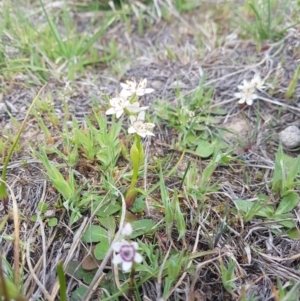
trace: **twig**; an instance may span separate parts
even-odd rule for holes
[[[68,253],[68,255],[64,262],[63,267],[64,271],[65,271],[73,255],[75,250],[80,242],[80,239],[83,232],[84,232],[87,225],[88,218],[84,218],[84,219],[82,222],[80,227],[76,233],[75,237],[74,235],[73,243]],[[51,291],[51,300],[55,300],[55,298],[58,292],[59,288],[59,282],[57,279]]]
[[[13,203],[13,211],[14,229],[15,227],[14,236],[14,279],[16,287],[18,288],[20,283],[20,234],[19,225],[20,227],[19,221],[18,208],[16,199],[13,191],[9,185],[1,179],[0,178],[0,182],[4,183],[9,190],[10,192]]]
[[[83,295],[83,300],[90,300],[90,298],[97,288],[102,279],[101,274],[102,274],[105,267],[112,254],[113,250],[114,249],[110,248],[98,269],[98,270],[94,277],[92,282],[91,283],[84,296]],[[116,235],[114,240],[113,240],[112,244],[117,241],[118,241],[124,224],[125,218],[126,208],[126,204],[124,196],[121,193],[115,186],[114,189],[118,192],[121,197],[122,201],[122,214],[121,216],[119,230]]]
[[[28,267],[30,271],[31,276],[33,277],[36,283],[43,293],[45,297],[48,301],[54,301],[54,299],[52,299],[49,293],[40,281],[35,273],[31,263],[30,252],[30,241],[32,236],[33,235],[31,234],[26,247],[26,258]],[[38,224],[36,223],[33,228],[32,231],[32,233],[33,233],[36,228],[37,228]]]

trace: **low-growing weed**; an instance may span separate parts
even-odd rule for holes
[[[250,15],[252,19],[251,21],[245,21],[245,18],[238,12],[236,13],[239,19],[238,24],[243,28],[246,33],[250,36],[258,43],[258,47],[261,48],[262,41],[267,40],[277,40],[283,37],[284,33],[286,32],[289,27],[284,26],[284,22],[285,14],[289,7],[291,1],[287,1],[283,2],[275,0],[266,0],[262,1],[258,0],[247,0],[246,4],[245,9]]]
[[[48,205],[44,202],[39,202],[38,205],[39,214],[41,219],[47,223],[49,227],[54,227],[57,225],[58,221],[58,220],[55,216],[54,218],[55,212],[55,210],[49,209]],[[37,215],[33,215],[31,218],[31,219],[33,222],[37,221],[38,216]]]
[[[203,82],[201,82],[199,87],[191,96],[183,98],[179,97],[181,103],[177,107],[171,104],[167,104],[164,102],[159,102],[156,111],[157,115],[168,123],[168,126],[177,129],[179,133],[178,144],[181,149],[188,147],[201,157],[206,158],[212,155],[214,151],[226,148],[227,144],[221,140],[214,129],[220,121],[217,115],[222,115],[226,112],[220,109],[216,109],[212,112],[209,107],[211,102],[213,89],[204,87]],[[180,95],[180,91],[178,91],[178,97]]]

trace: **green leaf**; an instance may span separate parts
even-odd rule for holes
[[[134,230],[131,236],[131,239],[135,238],[139,236],[143,235],[151,230],[151,228],[155,226],[155,224],[153,220],[151,219],[145,219],[141,220],[135,221],[132,223],[132,226]]]
[[[50,218],[48,222],[48,226],[53,227],[55,227],[58,223],[58,219],[54,217],[55,218]]]
[[[57,265],[57,271],[59,283],[59,288],[60,292],[59,296],[59,300],[63,301],[67,301],[67,290],[66,279],[64,271],[62,262],[60,261]]]
[[[201,157],[206,158],[212,155],[214,150],[214,146],[207,141],[205,140],[201,140],[198,145],[196,149],[196,153],[200,155]]]
[[[70,301],[75,301],[82,300],[82,299],[86,292],[88,288],[89,287],[83,286],[79,286],[77,289],[72,292],[71,296]]]
[[[180,205],[179,198],[178,200],[177,190],[174,191],[174,196],[172,202],[174,207],[175,215],[175,220],[179,234],[178,236],[178,240],[185,236],[186,230],[186,225],[184,217],[184,215],[181,210]]]
[[[7,295],[8,298],[9,296],[9,300],[14,299],[14,300],[21,297],[20,296],[18,290],[18,289],[13,282],[7,279],[4,279],[4,283],[0,285],[0,292],[1,300],[5,300],[3,299],[2,298],[3,294],[2,287],[5,286]]]
[[[90,242],[88,243],[94,242],[98,242],[107,239],[107,231],[103,228],[100,226],[96,225],[92,225],[88,227],[81,239],[82,239],[83,242]]]
[[[112,215],[117,212],[121,209],[121,206],[119,204],[115,203],[116,204],[106,204],[99,209],[96,213],[97,216],[102,217],[106,217]]]
[[[300,232],[297,228],[293,228],[287,231],[287,235],[290,237],[288,238],[295,239],[299,240],[300,238]]]
[[[257,216],[269,218],[273,216],[274,214],[274,209],[272,205],[267,205],[265,206],[260,208],[258,212],[257,211],[255,215]]]
[[[280,145],[277,152],[275,159],[275,165],[273,174],[272,185],[272,190],[276,193],[280,192],[278,193],[282,194],[284,190],[286,182],[284,170],[283,155],[282,146]]]
[[[279,215],[290,211],[296,207],[299,202],[299,195],[295,192],[292,191],[283,197],[275,213],[275,215]]]
[[[112,216],[108,216],[106,217],[99,217],[99,220],[102,226],[108,230],[109,236],[110,237],[112,238],[114,236],[116,229],[116,225],[115,218]]]
[[[245,213],[245,220],[248,221],[254,216],[269,217],[273,216],[274,212],[273,206],[271,205],[265,205],[268,201],[268,199],[264,199],[262,198],[255,202],[251,202],[247,200],[236,200],[234,201],[236,205],[239,210]]]
[[[136,198],[134,204],[130,207],[130,211],[134,213],[138,213],[143,211],[144,210],[146,205],[145,202],[145,197],[143,196],[139,196],[141,197]]]
[[[91,284],[92,280],[93,281],[95,274],[96,273],[91,272],[89,273],[87,273],[84,277],[83,279],[84,283],[89,284],[87,285]]]
[[[33,215],[30,220],[33,222],[36,222],[37,220],[37,215]]]
[[[38,209],[39,209],[41,213],[45,213],[47,211],[48,207],[48,205],[44,202],[39,202],[38,205]]]
[[[286,228],[288,228],[290,229],[295,227],[295,224],[293,220],[293,216],[290,214],[282,214],[278,215],[274,215],[272,218],[272,220],[278,221],[278,223]]]
[[[110,244],[108,238],[105,239],[101,241],[101,242],[97,244],[94,250],[94,255],[97,260],[103,260],[105,257],[110,247]]]
[[[212,113],[215,115],[225,115],[229,112],[228,111],[222,108],[218,107],[214,108],[214,109]]]
[[[252,207],[253,205],[253,203],[247,200],[238,200],[240,199],[234,201],[234,202],[239,210],[245,213],[248,213]]]
[[[72,276],[79,280],[79,279],[83,279],[83,277],[89,272],[85,270],[84,270],[81,265],[81,262],[77,261],[71,261],[68,266],[67,269],[67,273]]]
[[[295,160],[293,157],[293,162],[289,169],[287,174],[286,181],[287,188],[293,188],[296,177],[297,177],[298,171],[300,164],[300,156],[298,156]]]

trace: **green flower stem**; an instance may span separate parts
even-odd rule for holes
[[[23,131],[30,113],[35,103],[38,99],[42,91],[43,91],[47,84],[45,84],[40,90],[34,99],[27,112],[20,129],[19,130],[17,134],[17,136],[13,144],[9,150],[9,151],[3,166],[0,187],[0,201],[4,202],[5,210],[7,213],[7,208],[8,194],[6,188],[6,183],[5,185],[6,177],[7,167],[14,150],[18,142]]]
[[[144,153],[143,148],[139,134],[135,134],[134,142],[131,148],[130,153],[131,162],[132,162],[133,173],[130,186],[128,190],[127,191],[125,198],[127,208],[131,207],[133,204],[135,200],[137,194],[136,185],[137,182],[139,169],[143,161],[144,157]]]
[[[138,97],[135,92],[129,99],[129,101],[131,104],[138,101]]]
[[[131,148],[130,155],[132,163],[133,169],[133,174],[130,187],[129,190],[131,190],[135,188],[138,177],[138,172],[144,158],[144,154],[143,147],[140,138],[141,137],[137,134],[135,134],[135,139],[133,144]]]
[[[131,268],[131,270],[129,278],[129,292],[132,292],[133,294],[134,284],[135,268],[136,265],[134,261]]]

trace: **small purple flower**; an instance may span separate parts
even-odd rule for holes
[[[132,268],[133,262],[137,263],[141,263],[143,259],[141,255],[140,254],[136,252],[138,248],[138,244],[135,242],[127,242],[126,240],[122,240],[122,241],[114,243],[112,247],[114,251],[118,253],[118,254],[113,257],[112,263],[118,265],[118,264],[122,264],[122,271],[127,272]]]

